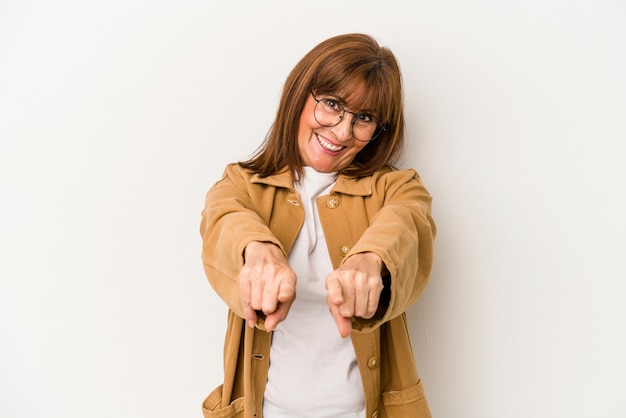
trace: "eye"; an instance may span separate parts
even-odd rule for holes
[[[374,117],[370,114],[365,113],[361,113],[356,115],[356,120],[360,123],[366,124],[373,123],[374,121]]]
[[[336,100],[331,98],[324,98],[326,99],[322,99],[322,102],[327,106],[328,110],[332,110],[334,112],[339,113],[343,112],[343,108],[341,104]]]

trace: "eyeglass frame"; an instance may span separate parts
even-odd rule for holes
[[[343,121],[346,112],[351,114],[354,116],[350,125],[353,138],[358,141],[363,142],[370,142],[378,138],[382,133],[386,131],[387,126],[385,123],[381,124],[377,124],[374,130],[373,135],[369,140],[363,140],[356,137],[353,130],[356,118],[361,114],[347,110],[337,99],[333,99],[343,110],[342,114],[337,122],[331,125],[326,125],[321,123],[317,118],[315,111],[320,102],[325,99],[321,98],[317,98],[311,89],[310,92],[316,104],[314,108],[313,115],[315,119],[321,126],[328,127],[333,127],[339,125]],[[377,119],[375,116],[371,116],[372,118]]]

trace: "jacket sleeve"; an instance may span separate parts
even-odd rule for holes
[[[237,170],[235,163],[226,167],[222,178],[207,192],[200,228],[200,233],[202,237],[202,259],[206,275],[211,285],[217,293],[238,316],[243,317],[243,311],[240,297],[239,280],[239,275],[244,263],[243,253],[247,244],[252,241],[272,242],[282,249],[281,243],[275,237],[268,228],[267,223],[257,211],[250,198],[249,188],[251,184],[245,173],[241,169]]]
[[[385,287],[382,294],[378,312],[372,320],[355,319],[354,329],[368,331],[404,313],[416,300],[427,284],[433,265],[433,250],[436,227],[431,214],[431,205],[432,199],[415,170],[402,170],[386,173],[373,181],[373,193],[384,197],[382,205],[370,219],[370,224],[348,255],[361,252],[372,251],[378,254],[382,259],[387,271],[383,278]]]

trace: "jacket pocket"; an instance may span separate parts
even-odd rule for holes
[[[244,399],[243,397],[235,399],[226,407],[222,408],[222,393],[223,385],[220,385],[209,394],[202,404],[202,410],[204,418],[243,418],[244,406]]]
[[[382,408],[383,410],[382,417],[391,418],[411,417],[414,418],[432,418],[432,416],[426,398],[421,380],[415,386],[399,391],[391,391],[382,393]]]

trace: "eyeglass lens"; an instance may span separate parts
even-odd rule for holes
[[[370,141],[376,138],[384,129],[378,126],[376,120],[370,115],[361,113],[351,112],[347,110],[336,100],[329,98],[318,98],[313,95],[316,102],[314,113],[315,118],[321,125],[329,127],[338,125],[343,119],[346,113],[353,114],[352,123],[352,134],[357,140],[364,141]]]

